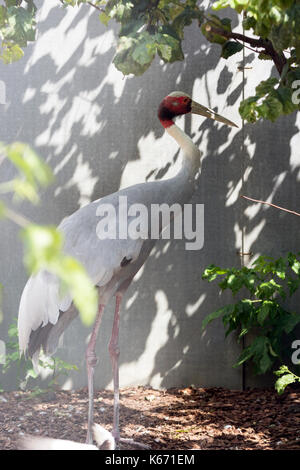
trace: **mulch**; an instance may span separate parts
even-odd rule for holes
[[[280,397],[273,389],[255,389],[243,391],[228,390],[220,388],[176,388],[165,390],[158,390],[146,387],[129,387],[121,390],[120,428],[122,437],[132,438],[157,450],[193,450],[197,449],[210,450],[224,449],[239,450],[271,450],[275,449],[292,450],[300,449],[300,391],[289,387]],[[5,392],[0,395],[0,449],[17,449],[17,440],[24,434],[40,435],[63,439],[85,442],[87,423],[87,389],[74,391],[59,391],[33,398],[29,392]],[[95,421],[111,431],[113,394],[107,390],[98,390],[95,399]]]

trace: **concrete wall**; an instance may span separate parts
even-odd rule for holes
[[[266,122],[243,126],[237,110],[244,90],[247,97],[261,78],[268,76],[269,63],[256,61],[251,51],[246,51],[247,68],[244,75],[238,68],[242,60],[242,52],[229,61],[219,60],[219,48],[206,42],[195,24],[187,29],[184,44],[185,62],[164,66],[158,59],[142,77],[123,77],[112,64],[116,34],[114,25],[106,28],[99,22],[97,12],[85,6],[78,9],[59,9],[59,2],[39,2],[39,35],[36,43],[26,49],[24,59],[9,66],[1,65],[1,79],[6,83],[6,105],[0,105],[1,118],[0,139],[6,142],[18,140],[29,142],[51,166],[56,176],[55,183],[42,194],[42,202],[37,208],[23,202],[18,209],[35,222],[59,224],[60,220],[88,202],[133,183],[170,175],[177,156],[177,146],[166,136],[156,116],[157,105],[166,94],[174,90],[186,91],[203,104],[213,107],[240,125],[239,129],[232,129],[209,122],[198,116],[179,121],[203,151],[202,172],[193,202],[205,204],[205,240],[203,249],[196,252],[185,250],[183,241],[159,241],[141,273],[129,289],[121,317],[121,386],[132,384],[150,384],[156,387],[169,387],[181,385],[222,386],[240,390],[242,386],[242,369],[231,368],[241,350],[232,335],[225,340],[222,321],[211,324],[204,333],[200,330],[204,316],[232,300],[228,294],[218,295],[217,285],[201,281],[201,274],[208,264],[214,263],[224,266],[240,266],[239,250],[278,256],[298,248],[299,219],[267,207],[247,203],[239,197],[243,194],[271,201],[297,210],[296,194],[300,162],[299,118],[294,114],[280,119],[274,124]],[[7,341],[7,328],[17,313],[20,296],[27,277],[22,261],[22,248],[16,226],[1,220],[1,247],[0,282],[4,285],[3,304],[4,319],[0,326],[0,339]],[[58,356],[78,366],[81,371],[72,373],[62,384],[67,388],[86,386],[84,353],[89,331],[76,319],[66,332],[63,347],[58,350]],[[100,362],[96,372],[96,386],[103,387],[111,386],[111,369],[107,348],[112,324],[113,304],[107,308],[98,343]],[[16,371],[12,370],[0,378],[1,387],[12,389],[16,387]],[[7,162],[1,165],[1,180],[12,178],[13,170]],[[246,371],[246,385],[253,386],[265,383]]]

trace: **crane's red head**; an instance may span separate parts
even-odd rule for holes
[[[163,100],[160,105],[158,111],[158,116],[160,121],[164,128],[168,128],[174,124],[173,119],[177,116],[189,113],[197,114],[214,120],[230,126],[238,127],[236,124],[212,110],[192,100],[190,96],[185,93],[181,92],[173,92],[166,96]]]
[[[189,95],[182,92],[173,92],[164,98],[159,107],[158,112],[158,116],[162,125],[166,128],[174,124],[173,119],[177,116],[189,113],[192,109],[192,100]]]

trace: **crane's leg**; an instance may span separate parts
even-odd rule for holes
[[[117,448],[118,448],[120,438],[119,425],[119,357],[120,353],[119,344],[119,329],[120,311],[120,307],[123,295],[122,293],[117,293],[116,298],[115,311],[113,325],[112,334],[109,345],[109,351],[112,363],[113,377],[114,391],[113,426],[113,430],[112,434],[115,439]]]
[[[89,397],[88,410],[88,427],[87,434],[86,443],[92,444],[93,438],[92,432],[93,424],[94,400],[94,370],[97,363],[97,359],[95,350],[97,338],[103,314],[104,309],[104,305],[100,304],[98,313],[96,319],[89,342],[86,351],[87,376],[88,380],[88,393]]]
[[[120,438],[119,423],[119,357],[120,353],[119,344],[119,329],[120,311],[120,307],[124,292],[126,289],[127,285],[124,284],[123,292],[118,291],[116,295],[116,299],[115,310],[112,333],[111,339],[109,345],[109,352],[111,357],[113,373],[114,395],[113,429],[112,434],[115,440],[116,445],[116,449],[119,449],[119,444],[121,443],[130,444],[142,449],[150,449],[147,445],[137,442],[130,438]]]

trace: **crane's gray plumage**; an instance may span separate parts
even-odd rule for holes
[[[234,125],[232,122],[199,104],[192,101],[189,96],[181,92],[174,92],[167,96],[160,105],[158,115],[162,124],[170,136],[174,138],[183,151],[182,167],[175,177],[164,180],[139,184],[121,190],[89,204],[64,219],[58,227],[65,239],[64,252],[76,258],[81,262],[94,283],[99,289],[99,310],[86,354],[87,362],[89,398],[88,444],[92,439],[93,405],[93,376],[96,363],[95,346],[104,307],[113,295],[116,295],[116,306],[112,336],[109,349],[113,364],[115,396],[114,417],[114,436],[116,442],[120,441],[118,426],[118,393],[119,388],[118,367],[118,354],[119,309],[122,296],[130,284],[134,276],[145,262],[157,240],[150,238],[151,228],[151,208],[153,204],[159,205],[166,204],[170,206],[176,203],[182,206],[189,201],[194,191],[195,178],[200,166],[200,151],[190,138],[172,122],[175,116],[191,112],[202,115],[229,125]],[[41,270],[38,274],[30,277],[25,287],[21,298],[18,323],[20,351],[29,353],[36,364],[41,347],[48,354],[52,354],[57,347],[60,337],[69,324],[76,316],[77,312],[68,293],[60,294],[60,284],[57,276]],[[116,221],[121,210],[119,203],[121,195],[127,197],[127,208],[138,202],[147,208],[148,232],[135,239],[128,237],[123,239],[116,234],[115,238],[98,239],[97,231],[99,207],[108,204],[115,209],[114,217]],[[128,226],[134,218],[128,216]],[[164,227],[160,224],[159,228],[160,232]]]
[[[61,222],[58,228],[63,234],[65,239],[64,252],[80,261],[96,286],[99,286],[100,303],[106,304],[112,296],[127,280],[131,280],[146,260],[156,240],[146,239],[99,239],[96,232],[97,225],[99,218],[96,213],[100,204],[110,204],[115,208],[117,217],[119,212],[119,196],[127,196],[128,207],[137,202],[141,203],[148,208],[150,213],[151,204],[172,204],[176,202],[183,204],[188,201],[193,193],[195,175],[199,168],[200,152],[191,141],[184,141],[186,149],[193,148],[193,160],[185,160],[181,170],[175,177],[165,180],[138,184],[124,189],[95,201],[81,208]],[[69,295],[59,296],[59,281],[56,275],[42,271],[29,278],[23,292],[20,304],[18,324],[20,350],[29,354],[36,364],[41,346],[46,354],[53,354],[57,348],[59,337],[77,314],[72,303],[72,299]],[[121,266],[124,258],[131,260],[127,265]],[[185,140],[190,139],[182,132]],[[152,229],[149,219],[149,231]]]

